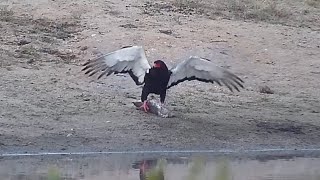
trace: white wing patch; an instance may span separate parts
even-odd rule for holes
[[[215,82],[220,85],[224,85],[228,87],[230,91],[236,90],[239,91],[239,87],[243,87],[243,82],[240,78],[223,68],[217,66],[212,62],[208,60],[195,56],[191,56],[190,58],[179,63],[176,67],[171,70],[172,74],[171,75],[168,83],[167,88],[169,88],[182,82],[188,80],[197,80],[205,82],[209,82],[213,83]]]
[[[115,74],[120,73],[129,73],[130,75],[137,85],[140,85],[144,83],[144,78],[146,73],[148,73],[150,68],[151,68],[149,63],[146,57],[144,49],[140,46],[133,46],[131,47],[127,47],[107,54],[87,62],[83,65],[86,67],[82,70],[87,74],[91,76],[98,73],[99,75],[98,79],[105,75],[109,76],[110,74],[115,73]]]

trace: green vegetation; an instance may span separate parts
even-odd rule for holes
[[[49,169],[48,172],[47,179],[50,180],[61,180],[60,174],[58,169],[54,167],[53,167]]]
[[[165,160],[161,159],[162,160],[159,160],[156,166],[148,172],[147,172],[146,176],[146,180],[164,180],[164,168],[166,164]]]
[[[202,173],[205,166],[204,162],[205,162],[203,158],[199,157],[195,157],[191,163],[191,167],[189,168],[189,172],[187,178],[185,179],[190,180],[195,180],[199,179],[199,177]]]
[[[203,177],[206,162],[204,158],[200,157],[195,157],[190,163],[190,165],[187,176],[183,179],[190,180],[199,180],[203,179],[204,175]],[[166,160],[162,159],[158,160],[157,165],[151,169],[146,173],[145,179],[148,180],[164,180],[165,178],[164,173],[165,175],[165,168],[167,164]],[[223,159],[224,160],[220,160],[216,169],[213,169],[214,174],[216,174],[212,178],[212,180],[231,180],[231,170],[230,172],[228,161]],[[65,179],[61,177],[59,170],[55,167],[51,167],[48,171],[47,178],[49,180],[60,180]]]
[[[320,8],[320,0],[306,0],[306,4],[307,4],[312,7],[316,8]]]
[[[276,1],[270,0],[225,0],[227,1],[219,0],[212,1],[206,0],[202,0],[198,1],[194,0],[176,0],[173,4],[181,9],[188,8],[196,11],[196,13],[206,15],[211,18],[215,18],[218,16],[226,18],[235,19],[252,19],[262,21],[271,21],[279,19],[289,17],[290,13]]]
[[[231,180],[231,173],[229,167],[228,161],[224,160],[221,160],[218,164],[218,166],[215,172],[216,172],[216,174],[214,180]]]
[[[316,30],[320,29],[320,9],[320,0],[306,0],[302,1],[294,0],[172,0],[170,1],[148,1],[143,8],[144,13],[152,16],[162,14],[165,12],[170,12],[179,13],[187,15],[199,15],[211,19],[227,19],[232,20],[253,21],[257,22],[262,21],[274,24],[280,24],[288,26],[301,27],[308,27]]]
[[[0,6],[0,21],[4,21],[6,22],[11,20],[13,15],[13,11],[9,10],[8,10],[7,6]]]

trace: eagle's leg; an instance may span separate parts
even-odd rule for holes
[[[148,105],[147,106],[147,101],[146,99],[140,107],[141,109],[142,107],[144,111],[147,112],[148,112],[149,108],[150,109]]]
[[[164,107],[166,94],[166,91],[165,91],[161,93],[160,96],[161,108]]]
[[[147,112],[148,112],[149,108],[150,109],[147,104],[147,98],[149,94],[149,91],[147,87],[145,86],[144,85],[141,96],[141,101],[143,102],[142,106],[140,106],[141,109],[142,107],[144,111]]]

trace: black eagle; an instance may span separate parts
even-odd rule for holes
[[[221,86],[224,85],[231,91],[235,90],[239,91],[239,87],[243,88],[244,81],[237,76],[225,69],[216,65],[212,62],[206,59],[196,56],[192,56],[176,65],[176,66],[169,70],[164,62],[160,60],[156,60],[153,66],[151,67],[146,57],[143,47],[139,46],[128,46],[121,49],[114,51],[92,60],[87,61],[84,65],[83,71],[90,76],[99,73],[98,79],[105,75],[108,76],[112,74],[123,73],[128,73],[137,85],[144,85],[142,90],[141,99],[143,103],[142,107],[146,112],[149,108],[146,102],[148,95],[152,93],[159,95],[161,103],[163,104],[165,100],[167,89],[184,81],[196,80],[204,82],[216,83]]]

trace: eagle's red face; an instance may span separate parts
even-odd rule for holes
[[[157,60],[154,62],[154,66],[153,67],[162,69],[166,69],[166,65],[163,61],[159,60]]]
[[[158,62],[154,62],[154,67],[157,68],[161,68],[161,64]]]
[[[154,68],[164,71],[168,71],[168,69],[166,65],[163,61],[159,60],[156,60],[154,63],[153,68]]]

